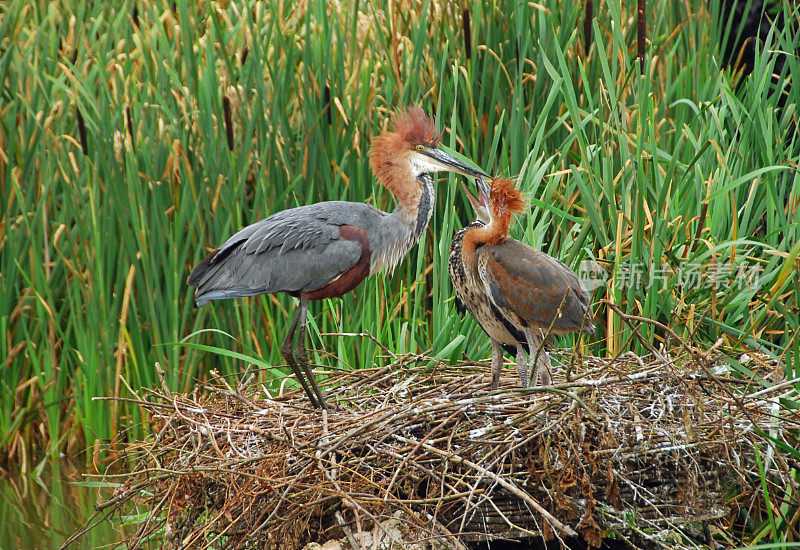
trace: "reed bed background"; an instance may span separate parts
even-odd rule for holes
[[[593,293],[600,331],[582,346],[599,357],[646,350],[642,342],[670,346],[668,332],[648,323],[633,330],[604,300],[627,313],[660,321],[684,339],[717,344],[736,373],[751,374],[739,354],[755,348],[774,357],[787,379],[800,376],[798,273],[800,188],[798,114],[798,6],[769,5],[785,22],[762,33],[748,77],[722,66],[723,53],[739,32],[735,19],[720,18],[718,2],[666,1],[647,8],[643,64],[638,63],[636,2],[603,2],[307,1],[205,2],[133,0],[119,3],[9,1],[4,4],[0,28],[0,358],[0,432],[3,463],[26,471],[43,468],[61,453],[102,467],[101,444],[117,437],[140,439],[149,428],[139,407],[93,400],[94,396],[129,397],[135,389],[157,386],[155,361],[167,366],[166,383],[171,391],[190,391],[214,369],[224,376],[242,372],[249,361],[260,367],[260,381],[270,387],[286,374],[277,348],[294,308],[286,295],[237,300],[196,309],[185,280],[192,265],[239,228],[283,208],[329,199],[364,200],[384,209],[394,208],[390,195],[375,185],[366,160],[369,142],[397,107],[417,103],[438,117],[448,146],[493,173],[517,176],[532,205],[512,234],[577,268],[583,260],[595,260],[603,279]],[[371,278],[346,298],[313,304],[310,319],[312,361],[334,368],[372,367],[381,347],[395,354],[430,350],[439,361],[488,357],[489,341],[471,320],[456,316],[445,266],[450,237],[472,217],[453,175],[440,180],[432,229],[393,275]]]

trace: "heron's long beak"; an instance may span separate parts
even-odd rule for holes
[[[459,160],[440,149],[436,148],[426,148],[419,151],[421,154],[427,157],[443,171],[451,171],[469,177],[474,178],[489,177],[489,175],[477,167]]]
[[[490,206],[490,185],[483,176],[476,179],[476,187],[478,191],[478,198],[481,205],[488,210]]]
[[[459,181],[476,215],[476,219],[487,225],[490,221],[490,214],[488,208],[488,201],[486,206],[474,195],[463,181]],[[480,185],[478,182],[482,181],[482,178],[478,178],[475,184]]]

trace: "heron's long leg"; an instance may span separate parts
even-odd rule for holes
[[[286,336],[280,347],[281,353],[284,359],[292,370],[295,376],[300,383],[303,389],[308,396],[313,406],[317,408],[320,406],[315,395],[311,390],[307,383],[306,378],[302,370],[298,367],[293,354],[293,337],[302,312],[303,317],[305,317],[305,313],[300,306],[296,310]]]
[[[521,344],[517,342],[516,355],[516,362],[517,368],[521,383],[523,387],[527,387],[528,377],[528,372],[524,350]]]
[[[299,311],[301,312],[298,342],[296,350],[296,357],[300,365],[305,372],[306,376],[312,387],[320,407],[324,409],[328,409],[321,392],[316,379],[309,364],[305,343],[306,329],[307,313],[309,298],[305,295],[301,293]]]
[[[492,348],[492,389],[495,390],[499,387],[499,383],[503,362],[502,348],[498,342],[492,338],[491,340]]]
[[[532,329],[526,328],[524,331],[529,348],[529,356],[528,366],[531,372],[529,383],[529,388],[541,383],[541,385],[547,385],[551,384],[550,363],[549,355],[544,349],[544,344],[541,336],[533,333]]]

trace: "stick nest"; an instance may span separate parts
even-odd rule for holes
[[[630,357],[612,360],[584,358],[567,379],[556,378],[554,387],[518,389],[507,368],[499,391],[490,391],[491,374],[485,364],[444,365],[424,356],[402,356],[386,367],[329,374],[324,380],[327,402],[339,406],[331,412],[310,409],[306,396],[295,390],[274,397],[261,385],[245,382],[235,388],[222,381],[198,398],[152,390],[140,403],[155,427],[152,438],[128,447],[138,465],[106,507],[133,501],[147,512],[129,546],[136,548],[154,532],[167,547],[298,548],[309,542],[339,538],[359,548],[367,532],[377,537],[387,518],[399,518],[408,534],[449,547],[463,548],[467,541],[544,535],[545,539],[581,536],[594,546],[611,533],[636,547],[662,547],[731,532],[744,509],[757,512],[763,492],[755,455],[758,451],[766,480],[778,487],[793,483],[790,469],[799,467],[774,442],[797,448],[798,415],[780,406],[778,398],[798,399],[792,380],[765,388],[715,369],[709,358],[677,360]],[[761,362],[764,376],[776,370]]]

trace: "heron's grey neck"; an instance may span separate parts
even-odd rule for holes
[[[382,218],[380,226],[375,233],[375,238],[370,238],[371,256],[370,275],[385,270],[392,272],[396,266],[407,254],[412,247],[419,242],[420,238],[427,228],[432,215],[435,202],[435,192],[430,174],[422,174],[416,178],[421,187],[421,192],[418,205],[410,208],[400,203],[393,212]]]

